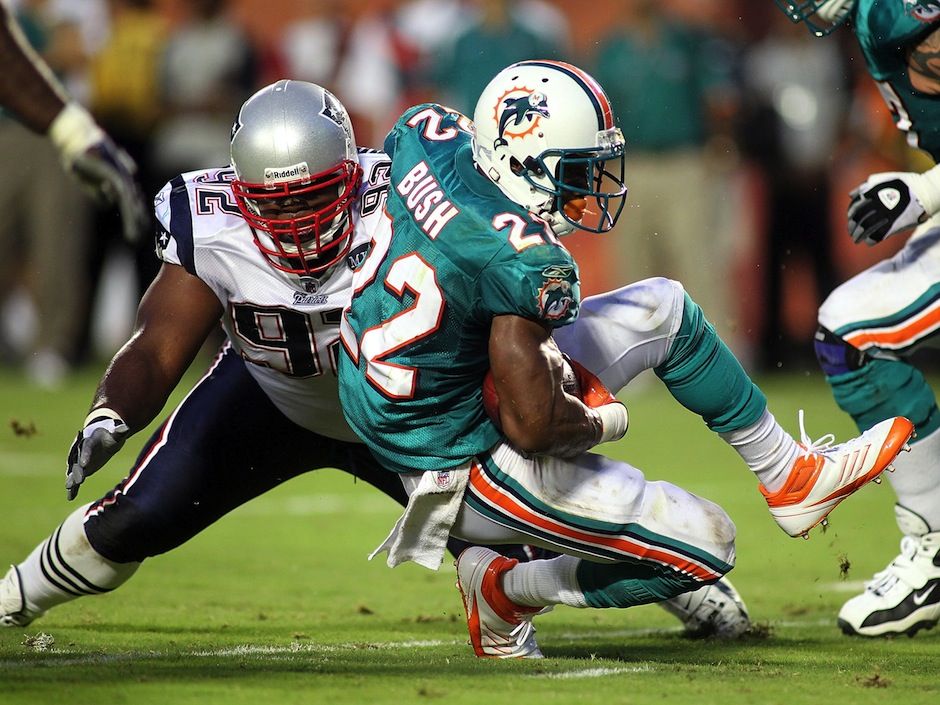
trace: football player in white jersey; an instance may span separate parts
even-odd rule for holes
[[[258,92],[242,106],[232,134],[232,166],[182,174],[169,182],[156,197],[157,251],[163,267],[139,305],[135,332],[107,367],[69,456],[66,485],[69,500],[76,496],[84,479],[102,467],[133,433],[149,425],[220,320],[228,338],[208,370],[144,446],[128,476],[102,498],[78,508],[0,583],[0,624],[22,627],[52,607],[80,596],[111,591],[126,581],[146,558],[176,548],[234,508],[298,474],[320,467],[338,467],[377,486],[401,503],[405,498],[399,481],[378,466],[345,423],[337,395],[336,356],[340,315],[351,294],[351,273],[368,248],[368,222],[382,207],[389,161],[382,153],[357,149],[347,112],[331,94],[314,84],[282,80]]]

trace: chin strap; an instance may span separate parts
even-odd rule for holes
[[[842,21],[851,9],[852,3],[856,0],[827,0],[820,5],[821,6],[817,9],[816,14],[820,19],[832,24],[837,24]]]
[[[538,213],[539,217],[548,222],[555,235],[562,237],[574,232],[576,228],[574,224],[557,211],[542,211]]]

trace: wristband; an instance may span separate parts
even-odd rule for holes
[[[58,150],[66,164],[70,165],[86,149],[104,138],[104,133],[87,110],[76,102],[69,102],[65,106],[53,120],[46,134]]]
[[[628,428],[629,420],[628,412],[625,405],[619,402],[613,402],[594,408],[600,417],[601,425],[601,436],[597,443],[598,444],[621,439],[625,434]]]
[[[83,427],[87,427],[90,423],[103,418],[109,418],[121,424],[126,424],[118,413],[111,409],[106,407],[100,407],[92,410],[86,417],[83,423]]]
[[[928,216],[936,214],[940,208],[940,164],[921,174],[917,174],[914,181],[915,185],[914,191],[916,195]]]

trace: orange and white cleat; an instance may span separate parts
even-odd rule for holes
[[[833,435],[829,434],[812,443],[805,432],[802,409],[799,418],[803,452],[799,454],[784,485],[777,492],[771,492],[761,485],[760,490],[767,502],[771,513],[782,529],[791,536],[808,538],[809,530],[821,523],[825,526],[830,512],[841,502],[870,481],[878,479],[883,470],[893,470],[891,464],[901,451],[910,449],[908,442],[914,431],[912,423],[904,417],[895,417],[879,423],[857,437],[842,444],[832,445]]]
[[[535,639],[535,630],[531,619],[541,608],[518,606],[506,596],[500,585],[500,576],[517,564],[517,560],[504,557],[492,550],[480,547],[470,547],[461,552],[456,562],[457,574],[457,585],[463,598],[471,644],[477,656],[487,658],[543,658]]]

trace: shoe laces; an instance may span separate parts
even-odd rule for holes
[[[900,543],[900,552],[885,569],[874,574],[873,579],[866,584],[866,589],[879,596],[883,596],[899,581],[904,579],[904,574],[913,568],[913,561],[920,547],[919,537],[908,535],[904,535]]]
[[[817,454],[823,455],[837,448],[832,445],[835,440],[835,435],[831,433],[826,434],[815,441],[811,441],[809,436],[806,432],[804,422],[804,410],[800,408],[798,415],[801,439],[800,445],[804,448],[803,458],[808,458],[812,455]]]
[[[534,626],[531,621],[527,619],[524,619],[511,630],[510,629],[510,634],[518,644],[523,644],[534,630]]]

